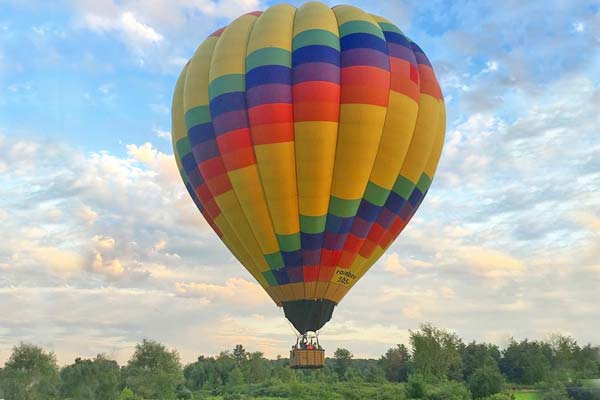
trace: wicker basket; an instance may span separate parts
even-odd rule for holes
[[[325,351],[321,349],[295,349],[290,352],[290,367],[294,369],[315,369],[324,367],[325,357]]]

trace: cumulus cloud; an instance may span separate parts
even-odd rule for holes
[[[467,246],[459,248],[457,254],[458,258],[476,274],[491,278],[505,277],[523,273],[525,268],[522,262],[509,255],[497,250],[481,248],[472,246]]]
[[[385,259],[383,262],[385,271],[392,273],[398,276],[403,277],[409,274],[408,269],[401,265],[399,256],[395,253],[391,253],[385,257]]]
[[[225,24],[229,20],[251,11],[264,8],[263,2],[259,0],[177,0],[173,1],[161,0],[149,2],[130,0],[117,2],[113,0],[92,1],[85,0],[72,3],[76,12],[77,25],[94,33],[113,35],[133,52],[133,58],[138,66],[159,65],[169,70],[179,69],[183,65],[181,60],[187,60],[193,50],[210,31],[216,29],[215,20]]]
[[[503,8],[495,4],[455,2],[442,10],[436,3],[382,2],[377,4],[360,0],[353,3],[389,17],[423,47],[431,57],[446,94],[449,122],[447,140],[438,175],[420,211],[390,250],[341,303],[321,336],[328,348],[351,347],[357,355],[377,356],[394,344],[407,341],[407,332],[424,320],[454,330],[468,339],[486,339],[503,345],[507,336],[540,338],[555,330],[570,331],[580,340],[598,342],[597,286],[600,281],[598,222],[600,198],[600,146],[597,133],[600,90],[597,76],[600,15],[587,12],[580,1],[559,3],[550,10],[541,2],[513,2]],[[129,146],[85,153],[72,146],[10,130],[0,140],[0,312],[3,318],[0,352],[21,340],[43,342],[70,363],[75,355],[114,354],[122,363],[131,353],[135,342],[149,335],[181,350],[185,360],[194,360],[199,352],[213,354],[238,341],[274,356],[287,348],[294,333],[261,289],[231,256],[198,213],[181,184],[172,155],[164,152],[169,132],[151,127],[167,127],[169,110],[164,92],[143,102],[142,111],[158,119],[145,127],[148,139],[122,140]],[[76,41],[57,47],[57,40],[74,40],[82,34],[113,50],[108,67],[101,54],[79,54],[90,71],[114,74],[125,65],[160,66],[165,71],[136,71],[137,80],[170,88],[177,71],[205,35],[241,13],[268,5],[255,0],[195,1],[82,0],[73,3],[76,35],[51,34],[53,27],[27,28],[27,39],[34,43],[20,57],[12,26],[2,31],[12,46],[0,49],[0,71],[20,71],[18,76],[3,84],[7,95],[0,103],[38,100],[43,85],[20,72],[29,68],[30,49],[50,49],[40,69],[66,57],[54,48],[77,48]],[[112,75],[95,81],[86,91],[108,100],[121,98],[122,84]],[[517,14],[523,23],[507,31]],[[198,336],[208,338],[198,348]]]
[[[200,283],[188,283],[178,282],[176,285],[176,291],[178,295],[186,297],[194,297],[210,301],[218,301],[227,300],[235,303],[239,305],[244,305],[253,306],[270,302],[270,300],[261,287],[256,283],[248,281],[244,279],[232,278],[227,281],[224,285],[219,285]]]

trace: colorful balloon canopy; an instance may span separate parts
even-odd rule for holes
[[[301,333],[319,330],[331,317],[333,309],[402,232],[420,205],[431,184],[443,146],[445,131],[445,105],[432,67],[422,50],[391,22],[351,6],[329,7],[314,1],[299,8],[284,4],[242,16],[205,39],[183,70],[175,88],[172,111],[173,141],[178,168],[194,203],[227,247],[255,278]]]

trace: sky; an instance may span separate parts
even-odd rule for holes
[[[0,364],[10,355],[11,347],[24,340],[55,351],[61,364],[103,352],[124,364],[139,341],[149,337],[179,351],[184,362],[192,362],[199,354],[214,355],[239,343],[270,356],[285,355],[296,336],[281,312],[223,246],[195,208],[178,176],[170,140],[170,100],[179,71],[206,36],[244,12],[264,9],[276,3],[270,0],[88,0],[72,1],[0,0]],[[430,56],[446,98],[448,123],[445,147],[435,181],[419,212],[390,250],[340,304],[319,338],[326,349],[348,348],[358,357],[378,357],[396,343],[408,343],[409,331],[426,322],[449,329],[466,339],[506,345],[511,337],[545,339],[556,333],[570,335],[582,342],[600,344],[600,62],[600,2],[583,0],[523,1],[347,1],[351,4],[392,20]]]

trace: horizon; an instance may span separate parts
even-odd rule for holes
[[[157,1],[144,5],[134,0],[64,1],[41,5],[29,0],[7,0],[0,26],[0,220],[0,365],[19,342],[33,343],[55,352],[61,365],[70,364],[75,356],[92,357],[103,352],[123,365],[143,337],[179,350],[183,362],[193,362],[198,355],[214,355],[239,343],[270,358],[286,355],[296,336],[283,315],[245,269],[228,252],[194,206],[179,177],[170,140],[170,103],[178,73],[200,43],[211,33],[244,12],[262,10],[278,2],[257,0]],[[554,334],[570,335],[581,344],[600,344],[600,322],[597,310],[600,263],[600,6],[593,1],[510,2],[510,6],[486,2],[468,5],[466,1],[421,4],[415,1],[385,1],[375,6],[364,0],[344,2],[389,18],[425,50],[431,60],[446,99],[448,120],[445,146],[436,178],[423,205],[401,236],[335,310],[331,321],[320,333],[325,349],[348,348],[357,358],[377,357],[398,343],[408,344],[409,331],[427,322],[449,330],[470,341],[507,344],[509,338],[543,340]]]

